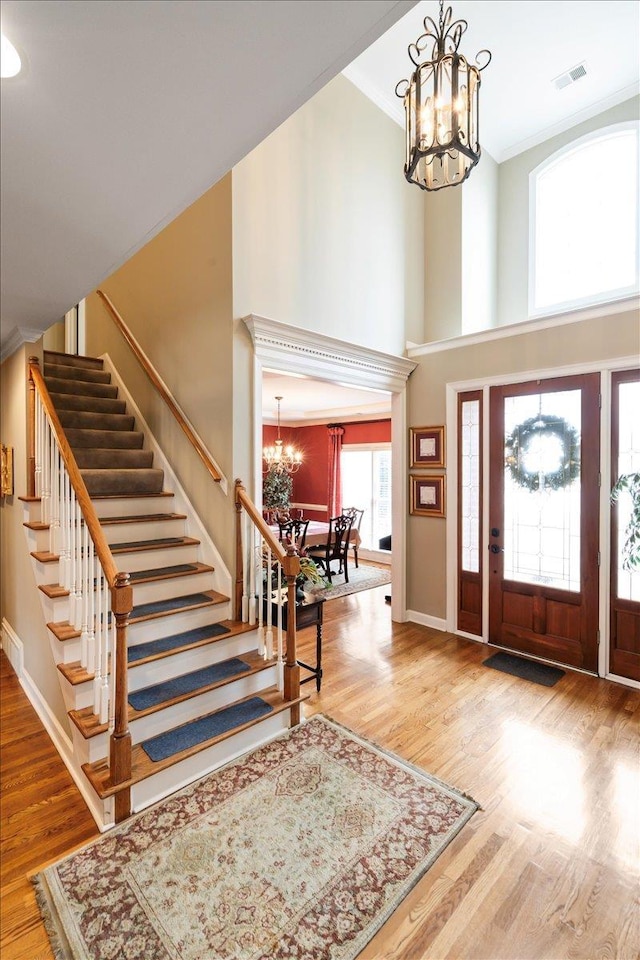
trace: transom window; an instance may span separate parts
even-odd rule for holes
[[[549,314],[614,300],[637,293],[639,288],[638,247],[638,123],[630,122],[611,126],[582,138],[550,157],[530,174],[530,256],[529,307],[531,317]]]

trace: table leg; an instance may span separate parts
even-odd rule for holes
[[[322,676],[321,658],[322,652],[322,624],[318,622],[317,627],[316,650],[316,684],[317,692],[320,692]]]

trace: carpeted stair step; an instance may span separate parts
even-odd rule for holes
[[[81,394],[66,394],[50,393],[51,399],[57,411],[80,411],[110,415],[115,414],[124,414],[126,410],[126,401],[115,398],[92,396]]]
[[[203,607],[213,606],[227,602],[229,598],[213,590],[178,597],[174,597],[139,605],[134,607],[129,618],[130,625],[145,620],[153,619]]]
[[[100,369],[89,369],[80,367],[44,362],[44,377],[49,377],[62,379],[68,381],[72,380],[82,384],[96,383],[107,384],[111,383],[111,374],[107,371]]]
[[[248,656],[231,658],[138,690],[129,693],[128,700],[133,712],[129,718],[133,719],[163,707],[197,695],[252,672],[258,667],[264,669],[266,661],[256,653],[252,658]]]
[[[201,645],[204,645],[221,636],[227,636],[232,632],[229,626],[221,623],[216,623],[192,629],[187,631],[129,647],[128,652],[128,661],[130,665],[157,659]]]
[[[134,746],[132,752],[132,774],[128,785],[139,783],[147,778],[231,737],[235,734],[258,724],[262,720],[287,710],[309,698],[304,696],[286,702],[275,687],[262,692],[260,697],[250,696],[228,707],[223,708],[159,736]],[[107,759],[91,764],[83,764],[82,769],[99,797],[103,799],[119,792],[119,788],[111,784]],[[162,758],[155,761],[151,760],[147,751],[152,751]]]
[[[78,466],[81,470],[90,469],[94,470],[105,469],[139,469],[152,467],[153,461],[153,452],[148,450],[127,449],[119,448],[78,448],[73,451]]]
[[[45,376],[45,383],[50,394],[63,395],[63,396],[76,395],[99,397],[115,399],[118,394],[118,387],[108,382],[95,382],[79,381],[76,379],[64,379],[60,377]]]
[[[214,567],[200,562],[193,563],[184,563],[130,572],[130,580],[132,584],[141,583],[148,583],[160,580],[202,573],[214,572]]]
[[[93,370],[103,370],[103,363],[102,359],[73,354],[69,354],[56,351],[45,350],[43,353],[43,359],[44,363],[60,364],[68,366]]]
[[[113,449],[142,449],[144,442],[144,434],[140,431],[128,430],[130,431],[102,429],[78,429],[70,428],[65,430],[65,434],[77,458],[77,452],[81,449],[100,449],[104,448]]]
[[[75,428],[84,429],[129,431],[133,430],[135,421],[133,416],[124,414],[113,414],[105,415],[104,413],[90,412],[79,410],[62,410],[57,411],[58,417],[66,432],[67,428]]]
[[[158,493],[162,491],[164,479],[164,473],[162,469],[153,468],[137,469],[118,469],[91,469],[81,470],[81,474],[90,495],[114,495],[143,494]]]
[[[125,542],[120,542],[110,546],[111,551],[114,556],[118,555],[143,551],[161,550],[167,548],[177,548],[183,546],[197,546],[201,543],[198,539],[187,537],[169,537]]]

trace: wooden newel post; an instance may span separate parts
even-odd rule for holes
[[[29,358],[29,375],[28,379],[29,383],[28,406],[28,436],[27,440],[28,444],[27,463],[27,496],[32,497],[36,497],[36,486],[35,482],[36,460],[35,454],[36,438],[36,433],[35,412],[36,408],[35,399],[35,384],[31,370],[32,366],[38,366],[39,362],[37,357],[33,356]]]
[[[110,779],[113,786],[130,780],[132,769],[131,736],[128,726],[127,628],[129,615],[133,607],[133,591],[128,573],[118,573],[115,582],[111,588],[111,605],[116,625],[115,665],[111,665],[115,672],[114,728],[110,742]],[[115,822],[121,822],[131,814],[131,791],[128,787],[115,794]]]
[[[284,700],[289,701],[296,700],[300,694],[300,668],[297,662],[296,607],[296,580],[300,570],[300,562],[293,545],[288,545],[287,550],[287,556],[284,561],[283,566],[287,583],[287,629],[286,656],[284,674]],[[293,726],[300,722],[300,706],[298,702],[291,709],[291,720]]]
[[[242,526],[242,505],[238,492],[246,490],[240,479],[236,479],[235,484],[236,531],[236,564],[235,595],[234,599],[235,607],[235,611],[234,615],[236,620],[242,620],[243,575],[243,570],[244,566],[243,561]]]

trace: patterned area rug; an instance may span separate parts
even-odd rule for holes
[[[318,715],[279,738],[156,805],[34,877],[37,895],[56,957],[89,960],[259,960],[291,958],[321,960],[353,960],[478,807],[475,802]]]
[[[391,583],[391,576],[389,568],[366,566],[361,563],[357,569],[353,564],[349,564],[349,583],[345,582],[344,575],[333,574],[332,585],[319,594],[322,599],[328,600],[346,596],[354,593]]]

